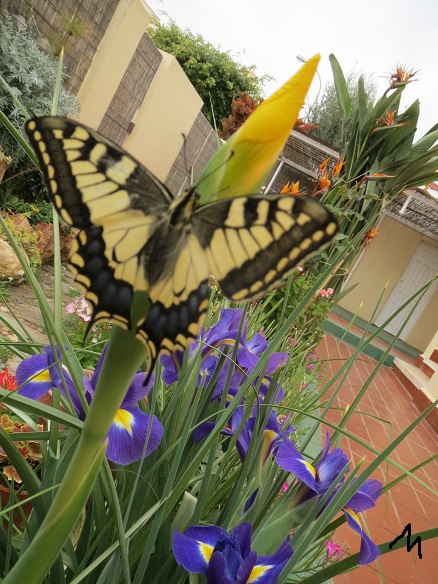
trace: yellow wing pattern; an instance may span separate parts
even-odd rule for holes
[[[65,118],[46,117],[29,120],[26,129],[40,162],[51,199],[65,222],[81,230],[74,244],[69,261],[76,280],[94,309],[91,324],[99,320],[112,320],[124,328],[134,328],[138,337],[148,347],[151,368],[160,353],[171,353],[177,349],[183,350],[198,335],[204,320],[209,298],[208,278],[211,273],[216,277],[225,295],[236,302],[263,294],[307,255],[332,239],[338,227],[328,211],[315,200],[302,197],[272,196],[252,196],[224,199],[197,208],[198,193],[194,187],[175,200],[163,184],[124,150],[81,124]],[[149,294],[150,308],[137,322],[132,322],[131,308],[135,292],[145,292]]]

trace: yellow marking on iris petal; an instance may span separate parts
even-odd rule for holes
[[[114,422],[118,428],[123,428],[130,434],[132,434],[132,427],[133,417],[131,413],[121,408],[117,412],[114,418]]]
[[[109,168],[108,168],[106,173],[109,178],[120,184],[125,184],[126,181],[137,168],[138,166],[136,163],[126,156],[122,156],[121,160],[119,161]]]
[[[256,584],[258,579],[274,566],[272,565],[255,565],[251,571],[251,572],[247,581],[248,584],[254,583]]]
[[[357,522],[360,527],[362,527],[361,524],[360,518],[359,517],[351,508],[345,507],[343,509],[344,513],[345,512],[356,522]]]
[[[278,211],[275,217],[278,224],[282,227],[284,231],[288,231],[295,223],[295,221],[289,215],[284,212],[280,211]]]
[[[50,382],[50,374],[48,369],[45,369],[41,371],[31,379],[31,381],[40,382]]]
[[[314,478],[316,477],[316,471],[314,467],[308,462],[304,460],[301,460],[302,464],[310,471]]]
[[[199,550],[202,556],[205,560],[207,564],[210,560],[214,547],[200,541],[197,541],[197,542],[199,546]]]
[[[306,224],[310,221],[311,221],[311,217],[308,215],[304,213],[300,213],[296,220],[296,221],[300,226],[304,226]]]

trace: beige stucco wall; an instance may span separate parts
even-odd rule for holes
[[[352,313],[356,313],[361,303],[363,304],[358,316],[369,321],[386,284],[388,284],[380,305],[381,309],[400,278],[404,270],[417,249],[420,242],[424,241],[436,247],[438,252],[438,242],[414,229],[386,215],[380,225],[377,237],[366,250],[348,283],[347,288],[357,283],[356,288],[340,301],[339,305]],[[438,329],[438,289],[432,296],[405,340],[410,345],[421,351],[425,350]]]
[[[202,107],[203,102],[174,57],[162,51],[163,58],[143,101],[133,120],[135,125],[131,133],[126,136],[122,146],[150,170],[160,179],[164,181],[172,166],[183,144],[183,136],[188,134]],[[121,0],[99,46],[90,68],[78,93],[81,110],[79,120],[94,129],[98,128],[129,64],[139,42],[151,21],[156,16],[142,0]]]
[[[81,109],[79,119],[85,124],[92,128],[97,129],[116,91],[142,36],[154,17],[154,13],[150,9],[142,0],[120,0],[106,31],[99,45],[90,67],[77,95]]]
[[[175,58],[168,53],[162,52],[163,58],[144,99],[134,118],[135,127],[131,133],[127,135],[122,145],[160,179],[164,181],[183,144],[183,136],[188,134],[202,107],[203,102]]]

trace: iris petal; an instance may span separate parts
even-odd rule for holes
[[[226,531],[216,526],[194,526],[187,529],[183,535],[177,531],[174,532],[172,546],[176,561],[181,565],[189,572],[206,574],[209,561],[215,545],[219,537],[227,535]]]
[[[144,373],[137,373],[134,377],[125,396],[122,403],[122,407],[133,405],[147,396],[153,386],[154,382],[154,374],[152,373],[146,386],[143,385],[144,379]]]
[[[116,463],[126,465],[138,460],[142,457],[143,452],[151,417],[136,407],[128,406],[120,410],[108,433],[108,443],[106,453],[107,458]],[[154,415],[152,421],[152,427],[147,446],[144,456],[147,456],[157,448],[161,441],[164,432],[163,427]]]
[[[380,549],[369,537],[362,528],[360,520],[356,513],[349,508],[344,508],[343,510],[346,516],[347,524],[361,536],[361,544],[358,563],[361,565],[365,565],[375,561],[380,554]]]
[[[55,387],[54,383],[50,380],[50,372],[48,366],[47,353],[32,356],[21,361],[17,367],[16,372],[16,381],[18,386],[22,386],[18,390],[19,394],[36,400],[40,398],[50,390]]]
[[[334,448],[332,452],[328,453],[316,466],[320,491],[321,494],[325,493],[330,487],[343,468],[348,464],[348,458],[344,452],[339,448]]]
[[[278,465],[285,470],[289,471],[316,493],[319,492],[315,478],[315,470],[312,465],[305,460],[300,453],[292,444],[289,440],[285,440],[280,444],[275,458]]]

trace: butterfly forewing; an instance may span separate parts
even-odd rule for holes
[[[63,220],[70,225],[83,229],[92,225],[102,225],[116,214],[122,212],[127,212],[133,216],[148,216],[156,217],[165,212],[172,198],[168,190],[159,181],[131,156],[115,144],[82,125],[66,118],[50,117],[43,117],[27,121],[26,128],[29,138],[39,160],[52,199]]]
[[[237,301],[248,299],[261,295],[271,289],[276,282],[313,251],[321,247],[332,239],[337,230],[337,225],[330,213],[318,202],[310,198],[279,195],[242,197],[216,202],[196,210],[195,226],[203,243],[212,272],[215,276],[224,294],[231,299]]]
[[[160,353],[183,349],[198,336],[206,314],[209,294],[208,279],[211,273],[216,277],[225,295],[236,301],[262,295],[307,255],[331,240],[338,228],[329,212],[316,201],[302,197],[276,196],[251,196],[220,200],[198,208],[196,190],[192,189],[175,200],[161,182],[120,147],[82,125],[65,118],[46,117],[28,121],[26,129],[40,162],[51,198],[65,222],[81,230],[73,245],[69,261],[75,277],[93,308],[93,317],[90,325],[97,320],[112,320],[125,328],[133,328],[150,353],[150,369]],[[150,308],[132,315],[132,304],[145,291],[149,296]]]

